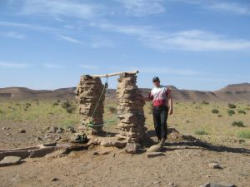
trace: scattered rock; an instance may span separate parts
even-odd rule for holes
[[[64,132],[64,129],[62,128],[58,128],[56,131],[56,133],[60,134]]]
[[[220,164],[216,162],[212,162],[208,164],[209,168],[214,169],[221,169],[223,168],[219,165]]]
[[[50,180],[53,182],[59,181],[59,179],[55,177]]]
[[[19,133],[26,133],[26,130],[25,129],[21,129],[20,128]]]
[[[125,146],[125,151],[128,153],[134,154],[137,153],[138,147],[139,146],[135,143],[127,143],[126,148]]]
[[[57,127],[51,126],[53,127],[49,127],[48,132],[49,133],[56,133],[58,129]]]
[[[236,185],[230,184],[218,184],[212,183],[208,183],[200,186],[201,187],[238,187]]]
[[[7,156],[3,158],[0,162],[0,167],[12,165],[16,165],[21,163],[22,158],[17,156]]]
[[[74,143],[87,143],[88,142],[88,138],[86,134],[82,133],[79,133],[75,135],[71,138],[71,142]]]
[[[147,155],[148,158],[152,158],[160,156],[165,156],[165,154],[161,152],[148,152]]]
[[[58,144],[55,142],[46,142],[48,143],[44,143],[43,146],[56,146]]]
[[[3,127],[2,130],[10,130],[10,128],[8,127]]]
[[[37,137],[36,140],[38,141],[42,141],[42,138],[41,137]]]
[[[59,136],[54,140],[57,141],[58,141],[62,139],[62,138],[63,137]]]
[[[239,145],[240,144],[247,142],[243,139],[240,139],[239,141]]]
[[[69,127],[65,130],[68,132],[72,133],[76,133],[76,131],[73,127]]]
[[[96,156],[99,155],[106,155],[110,154],[111,151],[99,151],[101,152],[96,151],[92,154]]]
[[[178,185],[173,182],[169,182],[168,185],[170,187],[177,187]]]
[[[127,142],[125,141],[119,141],[116,139],[105,139],[101,141],[100,145],[106,147],[111,147],[124,148],[126,146]]]
[[[155,181],[151,184],[157,185],[155,184],[160,184],[162,182],[160,181]]]

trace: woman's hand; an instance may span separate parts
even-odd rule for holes
[[[173,109],[171,107],[168,112],[169,115],[172,115],[173,113]]]

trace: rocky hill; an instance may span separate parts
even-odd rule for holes
[[[245,101],[250,102],[250,83],[244,83],[240,84],[234,84],[226,86],[226,87],[216,91],[205,91],[187,90],[179,89],[173,86],[169,86],[171,87],[174,99],[178,101],[217,101],[215,102],[223,101],[230,102]],[[6,88],[0,88],[0,99],[72,99],[74,96],[75,87],[57,89],[55,90],[34,90],[22,87],[10,87]],[[107,89],[106,97],[111,99],[115,99],[115,89]],[[150,91],[150,89],[143,88],[141,89],[145,97]]]

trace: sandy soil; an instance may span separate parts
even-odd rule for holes
[[[45,158],[33,159],[26,159],[24,164],[0,168],[0,186],[56,186],[84,186],[88,187],[93,186],[167,186],[193,187],[198,186],[207,182],[228,183],[236,184],[239,187],[248,187],[250,183],[250,154],[223,152],[218,152],[206,150],[198,147],[180,146],[174,146],[168,145],[164,156],[152,158],[147,158],[145,153],[137,155],[129,155],[118,149],[105,148],[99,149],[95,148],[89,151],[73,152],[64,157],[60,157],[46,156]],[[223,169],[212,169],[207,166],[211,161],[216,161],[221,165]],[[104,153],[107,155],[96,155],[96,152]]]

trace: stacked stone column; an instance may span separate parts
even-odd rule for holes
[[[91,127],[92,134],[97,134],[101,132],[102,130],[103,121],[104,105],[105,93],[101,93],[105,91],[105,90],[100,78],[96,77],[92,77],[88,75],[82,75],[80,81],[76,91],[76,96],[79,106],[79,112],[81,116],[82,125]]]
[[[134,153],[139,149],[140,143],[144,137],[146,128],[144,127],[145,121],[143,107],[145,103],[142,95],[136,84],[137,80],[137,76],[134,74],[122,74],[118,80],[117,96],[118,100],[118,106],[117,110],[118,114],[119,122],[118,126],[119,130],[119,136],[127,140],[126,152]]]

